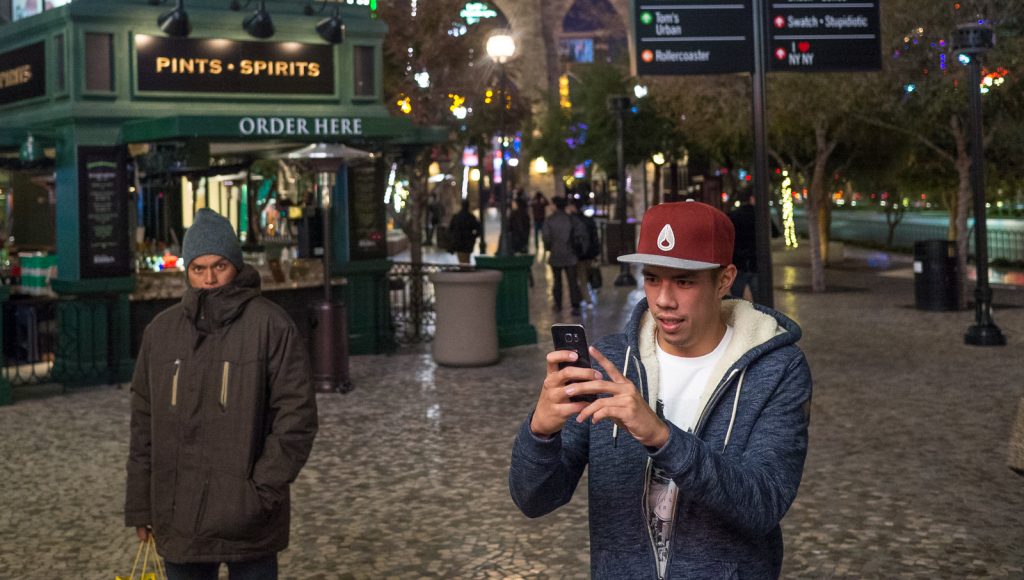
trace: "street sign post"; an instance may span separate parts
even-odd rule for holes
[[[752,0],[635,0],[634,15],[637,63],[636,69],[639,75],[686,75],[749,72],[753,67],[751,45]]]
[[[755,301],[770,308],[774,305],[770,245],[770,188],[768,170],[765,76],[767,72],[822,72],[867,71],[881,69],[879,0],[633,0],[633,18],[637,74],[674,76],[749,72],[752,80],[752,114],[754,141],[754,193],[757,200],[756,238],[757,242],[758,290]]]
[[[771,2],[767,11],[768,29],[769,70],[773,72],[820,72],[869,71],[881,69],[880,14],[878,0],[833,0],[826,2],[789,0]]]

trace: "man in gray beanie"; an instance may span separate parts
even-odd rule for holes
[[[154,536],[159,554],[165,558],[168,579],[216,580],[221,562],[226,563],[232,579],[264,580],[278,578],[277,554],[288,546],[290,519],[290,487],[308,458],[317,429],[317,412],[307,348],[290,317],[280,307],[260,295],[260,273],[244,263],[239,241],[229,220],[208,209],[200,209],[183,240],[183,254],[189,287],[180,302],[159,314],[145,330],[131,386],[131,436],[127,472],[125,523],[135,528],[141,542]]]

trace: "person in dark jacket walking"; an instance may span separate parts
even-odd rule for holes
[[[730,292],[732,296],[749,300],[753,300],[758,292],[757,240],[756,231],[756,198],[752,191],[747,190],[738,194],[736,199],[741,204],[728,215],[735,228],[735,237],[733,262],[737,269],[737,275]],[[777,238],[780,234],[774,222],[771,222],[771,236]]]
[[[441,222],[444,211],[444,207],[436,193],[431,193],[429,199],[426,209],[425,224],[425,237],[424,246],[433,246],[435,242],[435,234]]]
[[[516,254],[521,254],[529,252],[530,220],[526,198],[524,197],[517,197],[514,201],[514,208],[509,216],[508,226],[512,252]]]
[[[546,219],[547,213],[547,209],[550,203],[544,194],[538,190],[535,193],[530,203],[531,216],[533,221],[534,239],[534,251],[538,253],[542,235],[542,229]]]
[[[131,386],[131,432],[124,521],[145,541],[153,533],[159,554],[165,558],[168,579],[217,579],[220,563],[227,563],[231,579],[277,579],[277,554],[288,546],[290,521],[290,487],[308,458],[318,426],[315,395],[306,345],[285,310],[260,295],[260,273],[244,264],[238,239],[229,221],[209,209],[200,209],[182,241],[188,287],[180,303],[160,313],[145,330]]]
[[[452,242],[451,251],[456,253],[461,264],[469,264],[476,241],[480,234],[481,223],[469,210],[470,204],[468,200],[463,200],[460,211],[453,216],[449,225],[449,231]]]
[[[581,305],[590,308],[595,308],[597,303],[597,287],[591,284],[591,280],[599,280],[600,276],[599,265],[595,265],[595,260],[599,259],[601,252],[601,244],[597,225],[594,219],[586,214],[582,199],[575,199],[568,209],[569,214],[579,230],[579,237],[574,245],[578,260],[576,269],[577,279],[583,298]]]
[[[554,213],[546,219],[542,229],[543,242],[548,253],[548,262],[553,274],[552,296],[554,311],[560,311],[562,307],[562,280],[563,274],[568,280],[571,311],[573,315],[580,315],[579,305],[583,297],[577,281],[576,268],[578,260],[573,245],[573,239],[585,235],[566,212],[567,201],[565,197],[558,196],[552,199],[556,209]]]
[[[547,354],[547,374],[535,409],[522,424],[513,447],[508,487],[514,502],[529,518],[545,515],[570,501],[585,468],[589,471],[590,562],[593,579],[646,578],[671,579],[742,578],[778,578],[782,566],[783,546],[780,522],[797,494],[807,450],[811,379],[807,361],[796,344],[801,329],[783,314],[743,300],[726,299],[736,271],[732,264],[733,226],[723,212],[697,201],[654,205],[643,218],[637,252],[619,257],[622,262],[643,264],[645,298],[638,303],[624,333],[605,337],[589,349],[593,368],[558,367],[577,358],[570,350]],[[569,396],[598,395],[594,402],[571,402]]]

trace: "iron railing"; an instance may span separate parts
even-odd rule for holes
[[[3,370],[8,381],[15,387],[40,384],[51,382],[52,369],[57,348],[56,313],[56,299],[32,297],[30,298],[13,298],[3,304],[4,337]]]
[[[876,244],[884,244],[888,237],[888,226],[883,219],[866,220],[858,216],[847,216],[840,212],[833,212],[829,238],[836,241],[861,242]],[[990,221],[987,230],[987,249],[990,260],[1024,261],[1024,231],[1000,228]],[[894,250],[912,252],[916,241],[932,239],[948,239],[948,226],[944,224],[920,223],[904,221],[895,228],[892,246]],[[975,251],[975,237],[972,219],[968,235],[968,257],[973,259]],[[797,228],[802,235],[807,235],[807,222],[805,214],[799,214],[794,217]]]
[[[400,262],[394,262],[388,275],[388,281],[391,317],[395,341],[400,345],[429,342],[433,339],[436,328],[435,293],[429,275],[440,272],[473,270],[472,266],[444,264],[431,264]]]
[[[117,383],[118,362],[116,358],[117,330],[119,326],[115,319],[117,297],[83,300],[60,300],[49,297],[14,297],[3,304],[3,374],[13,388],[53,383],[80,384]]]

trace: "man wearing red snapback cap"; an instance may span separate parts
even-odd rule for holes
[[[542,516],[569,502],[585,468],[589,468],[589,507],[591,546],[591,576],[595,578],[777,578],[781,570],[783,550],[780,522],[797,494],[806,454],[811,380],[808,364],[796,343],[802,333],[796,323],[780,313],[742,300],[726,299],[737,271],[732,262],[734,228],[725,213],[697,201],[655,205],[644,215],[636,253],[619,257],[621,262],[642,264],[646,298],[637,305],[624,333],[605,337],[589,350],[594,368],[557,367],[576,358],[569,350],[547,354],[547,375],[535,410],[523,424],[514,443],[509,481],[511,496],[527,517]],[[596,402],[570,402],[570,396],[598,394]]]

